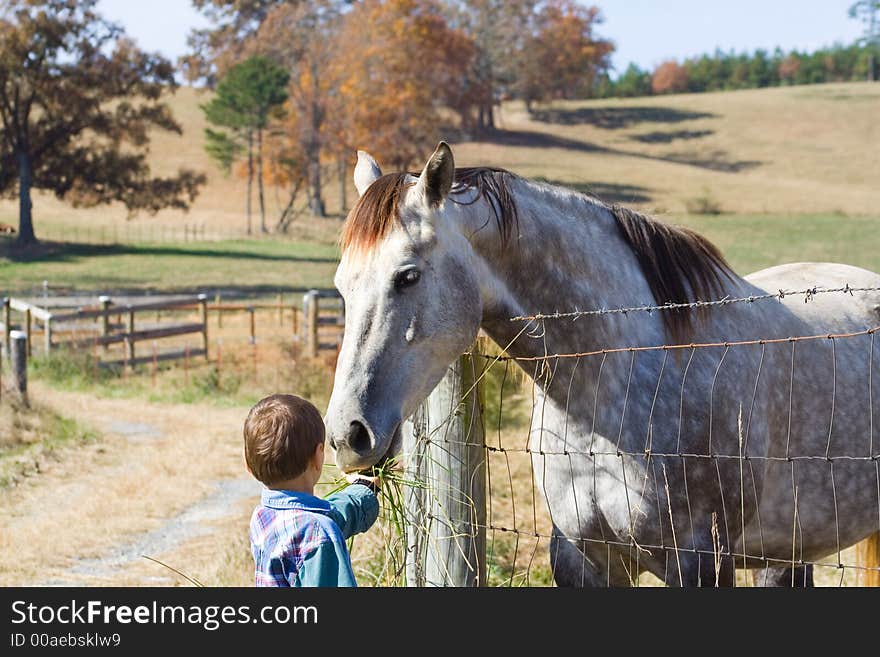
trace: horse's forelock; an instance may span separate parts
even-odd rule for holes
[[[371,184],[353,207],[342,229],[340,244],[342,251],[362,252],[369,251],[387,235],[395,224],[400,222],[400,203],[405,190],[415,184],[410,178],[417,178],[419,174],[402,172],[384,175]],[[452,200],[463,205],[471,204],[481,198],[487,200],[493,211],[493,217],[502,239],[506,243],[518,222],[517,205],[508,185],[513,175],[505,170],[485,167],[456,168]],[[453,197],[473,188],[478,194],[470,201],[457,200]]]
[[[395,222],[399,220],[399,206],[404,190],[413,183],[406,183],[407,173],[392,173],[380,177],[369,186],[351,210],[342,229],[340,244],[342,251],[351,250],[355,252],[368,251],[386,236]]]

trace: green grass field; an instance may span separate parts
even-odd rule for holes
[[[163,291],[230,291],[255,295],[306,287],[330,286],[338,257],[336,245],[331,244],[262,240],[250,241],[123,245],[104,246],[60,243],[51,245],[34,256],[13,256],[0,261],[0,291],[4,294],[26,294],[40,289],[44,280],[55,286],[102,291],[124,290]],[[0,241],[0,255],[5,244]]]
[[[57,244],[34,258],[8,258],[0,261],[0,294],[28,294],[39,290],[44,280],[52,285],[100,291],[137,290],[156,292],[194,291],[229,291],[256,296],[305,287],[330,287],[339,252],[334,244],[293,241],[252,240],[245,241],[113,246]],[[836,261],[880,271],[880,217],[850,217],[838,215],[764,215],[668,216],[663,219],[694,228],[708,237],[720,247],[738,273],[745,274],[766,267],[791,261]],[[5,243],[0,240],[0,254]]]

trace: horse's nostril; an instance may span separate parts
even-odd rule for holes
[[[369,451],[371,447],[371,442],[369,433],[365,426],[360,421],[355,421],[351,423],[345,441],[354,452],[359,453]]]

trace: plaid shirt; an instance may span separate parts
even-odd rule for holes
[[[303,492],[263,489],[261,503],[254,509],[250,524],[250,538],[255,567],[255,583],[257,587],[357,586],[345,540],[358,533],[366,531],[376,520],[379,506],[376,495],[366,486],[355,484],[323,499]]]

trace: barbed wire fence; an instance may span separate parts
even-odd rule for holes
[[[551,560],[571,570],[571,556],[582,561],[581,583],[621,585],[753,584],[752,575],[784,569],[792,584],[811,566],[818,585],[880,585],[880,440],[875,440],[874,380],[880,359],[874,340],[880,326],[866,326],[863,330],[807,335],[770,335],[690,344],[622,345],[529,356],[510,355],[513,344],[491,346],[485,339],[450,367],[446,377],[404,430],[406,464],[401,514],[404,537],[396,546],[404,552],[396,558],[399,582],[418,586],[552,585]],[[523,325],[514,339],[540,338],[562,322],[612,315],[636,321],[640,315],[688,309],[720,311],[735,304],[774,303],[797,296],[807,303],[830,293],[854,298],[880,289],[847,285],[687,303],[543,313],[512,318]],[[621,497],[608,517],[602,515],[608,496]],[[561,536],[560,524],[570,526],[573,511],[578,531]],[[545,426],[554,412],[564,425]],[[583,504],[597,504],[600,508],[581,513]],[[575,427],[579,414],[587,418],[586,426]],[[578,583],[569,571],[567,582]]]

